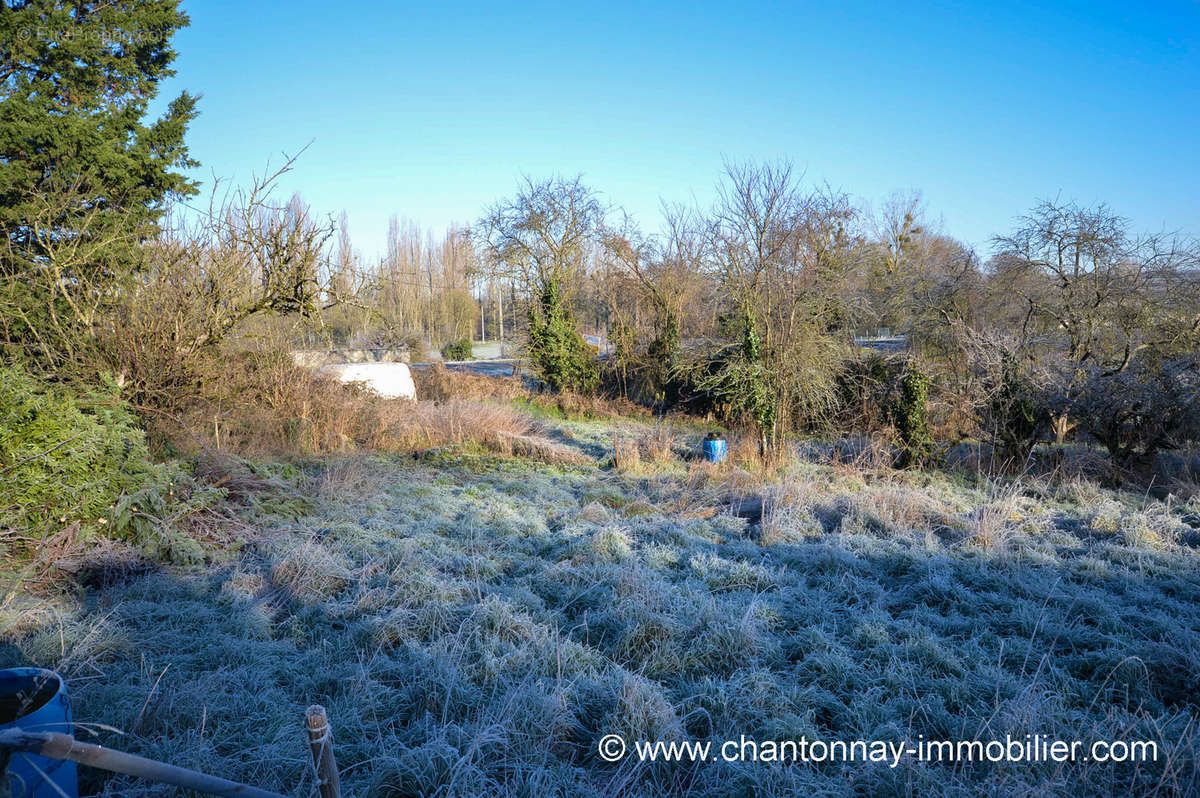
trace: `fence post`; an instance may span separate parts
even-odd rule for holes
[[[306,723],[310,748],[316,773],[320,798],[341,798],[340,780],[335,757],[333,752],[332,735],[326,711],[321,705],[311,705],[306,712]]]

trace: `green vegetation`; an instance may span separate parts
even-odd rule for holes
[[[0,526],[15,537],[40,541],[53,530],[79,523],[92,532],[110,521],[110,514],[121,497],[139,491],[155,474],[142,432],[135,417],[113,392],[78,400],[64,390],[43,384],[18,368],[0,368]]]
[[[563,301],[560,281],[550,280],[529,310],[529,356],[537,367],[540,375],[554,392],[593,393],[599,381],[599,368],[594,355],[580,336],[569,309]]]
[[[440,352],[444,360],[453,361],[458,361],[469,360],[473,357],[471,340],[469,337],[456,340],[448,343],[443,346]]]
[[[1017,366],[1009,358],[1002,365],[998,384],[989,387],[984,426],[993,431],[993,436],[1004,455],[1015,462],[1025,462],[1036,444],[1043,427],[1044,410],[1039,407],[1036,399],[1038,391],[1029,378],[1019,373]]]
[[[170,102],[161,117],[146,124],[143,118],[163,79],[173,76],[171,35],[188,21],[175,0],[140,0],[117,4],[92,2],[64,3],[53,0],[27,0],[5,5],[0,14],[0,40],[4,41],[0,101],[0,243],[0,352],[55,368],[86,362],[93,328],[104,323],[122,284],[143,265],[142,243],[156,232],[167,199],[195,193],[197,187],[177,171],[194,165],[183,140],[187,125],[196,116],[196,98],[185,92]]]
[[[901,448],[900,462],[905,465],[920,461],[931,453],[932,445],[929,428],[928,409],[929,378],[916,362],[910,362],[900,376],[899,387],[895,403],[891,409]]]
[[[774,396],[770,390],[766,366],[763,362],[762,344],[753,313],[747,312],[741,316],[742,339],[741,346],[728,347],[713,363],[717,367],[711,376],[697,380],[697,387],[714,395],[718,401],[729,406],[733,414],[750,418],[763,432],[774,427],[777,411]]]
[[[129,554],[175,564],[204,561],[207,517],[229,492],[195,480],[181,462],[153,463],[140,423],[113,385],[80,397],[60,386],[49,385],[14,367],[0,368],[0,546],[7,591],[24,591],[56,569],[55,556],[82,553],[93,543],[103,550],[114,540],[133,546]]]

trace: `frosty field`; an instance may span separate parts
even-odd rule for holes
[[[732,466],[710,470],[668,454],[625,473],[604,465],[613,422],[552,423],[555,436],[588,457],[589,464],[560,466],[460,449],[417,458],[370,455],[307,461],[273,469],[300,492],[287,501],[248,500],[244,515],[254,534],[240,547],[201,566],[116,573],[100,568],[87,589],[65,599],[11,599],[4,611],[4,660],[55,667],[69,677],[77,721],[98,724],[96,741],[300,796],[311,787],[299,720],[309,702],[327,705],[348,795],[1189,795],[1200,789],[1196,760],[1200,645],[1199,507],[1115,493],[1080,480],[983,481],[942,473],[854,468],[798,457],[779,473],[750,475]],[[825,764],[603,762],[595,745],[605,733],[650,740],[799,739],[982,739],[1036,733],[1067,739],[1157,740],[1160,759],[1145,764]],[[171,795],[121,777],[102,783],[92,771],[83,784],[110,796]],[[729,497],[750,493],[767,498],[762,522],[754,525],[729,513]],[[699,435],[682,429],[674,443],[690,446]],[[621,432],[648,430],[620,421]]]

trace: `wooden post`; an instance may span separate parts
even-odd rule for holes
[[[341,798],[340,779],[332,745],[332,736],[326,711],[321,705],[311,705],[306,712],[306,721],[309,743],[316,772],[318,789],[320,798]]]

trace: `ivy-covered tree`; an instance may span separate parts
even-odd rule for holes
[[[929,456],[933,446],[929,428],[928,399],[930,384],[929,377],[916,362],[910,361],[900,375],[895,398],[890,411],[900,445],[897,460],[899,466],[908,466],[920,462]]]
[[[767,457],[770,452],[769,435],[773,434],[778,418],[778,404],[776,395],[771,389],[768,371],[764,362],[762,344],[757,321],[752,311],[747,310],[740,314],[739,322],[741,338],[740,344],[727,346],[696,382],[699,389],[710,393],[731,409],[732,415],[751,421],[758,433],[760,456]]]
[[[841,307],[845,276],[857,268],[854,237],[850,228],[854,213],[844,196],[827,192],[803,192],[787,163],[756,166],[729,164],[707,229],[709,270],[714,275],[732,323],[720,335],[726,342],[717,370],[702,364],[697,387],[714,393],[758,429],[761,455],[769,460],[781,452],[787,435],[819,424],[837,402],[837,378],[845,359],[847,334],[842,328],[848,316]]]
[[[551,389],[557,392],[594,393],[599,381],[599,367],[596,359],[578,332],[572,315],[563,298],[560,284],[553,280],[546,285],[530,308],[528,349],[531,357]]]
[[[121,282],[137,272],[141,243],[154,234],[169,198],[195,193],[195,185],[180,170],[193,166],[184,141],[185,129],[196,113],[196,97],[184,92],[170,102],[159,119],[144,119],[162,81],[173,74],[171,37],[189,21],[175,0],[10,0],[0,3],[0,346],[11,356],[50,366],[79,355],[92,327],[117,296]]]

